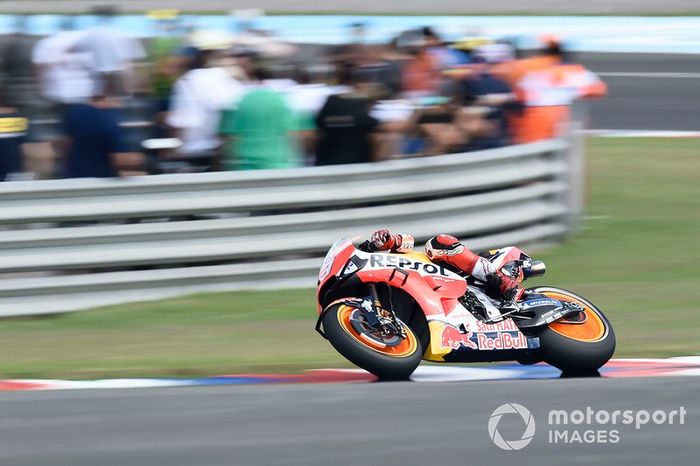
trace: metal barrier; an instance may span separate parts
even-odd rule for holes
[[[0,277],[0,316],[62,312],[113,303],[160,298],[199,291],[313,286],[322,255],[337,237],[365,235],[379,226],[412,233],[421,241],[441,230],[467,239],[470,248],[481,249],[501,245],[552,242],[571,230],[580,207],[580,154],[565,140],[552,141],[479,152],[369,164],[278,170],[141,177],[125,179],[84,179],[2,183],[0,192]]]

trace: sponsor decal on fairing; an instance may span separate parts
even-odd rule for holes
[[[477,340],[479,350],[496,350],[519,349],[528,349],[528,339],[520,332],[497,332],[491,335],[484,333],[478,334]]]
[[[397,267],[404,270],[412,270],[427,275],[437,275],[445,277],[449,277],[455,279],[462,279],[460,277],[439,264],[414,260],[408,258],[390,254],[381,254],[375,253],[370,255],[369,269],[393,268]]]
[[[562,307],[561,303],[557,300],[549,298],[537,298],[539,299],[530,300],[526,301],[521,304],[521,309],[530,309],[534,307],[547,306],[545,305],[554,306],[558,309]]]
[[[458,350],[462,348],[478,349],[478,346],[476,342],[472,331],[468,330],[464,333],[461,332],[459,328],[448,324],[443,328],[441,336],[441,344],[443,348],[451,348],[454,350]]]
[[[470,325],[462,325],[464,332],[454,325],[446,324],[441,333],[441,344],[443,348],[450,348],[454,350],[468,349],[473,350],[506,350],[534,348],[538,346],[534,341],[530,341],[518,328],[510,318],[503,321],[491,324],[478,321]]]

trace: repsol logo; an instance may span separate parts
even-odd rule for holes
[[[417,261],[413,261],[407,258],[393,255],[377,254],[372,254],[370,257],[370,264],[372,268],[395,267],[407,270],[423,271],[428,274],[448,275],[448,271],[442,265]]]

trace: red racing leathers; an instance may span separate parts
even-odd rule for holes
[[[425,253],[432,261],[445,264],[471,275],[478,280],[487,284],[492,294],[511,302],[519,293],[520,289],[517,281],[507,276],[495,268],[487,258],[480,256],[464,246],[457,238],[446,234],[440,234],[425,242]],[[409,235],[393,234],[388,229],[381,229],[374,232],[368,240],[360,247],[371,252],[378,251],[385,251],[406,252],[412,250],[414,245],[413,237]]]

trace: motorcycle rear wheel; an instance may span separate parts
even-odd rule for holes
[[[360,313],[358,309],[343,303],[331,305],[325,312],[322,319],[324,332],[333,347],[342,355],[356,365],[374,374],[381,380],[407,380],[420,363],[423,353],[423,348],[419,339],[411,328],[399,320],[405,329],[406,337],[395,336],[383,339],[369,331],[364,333],[362,323],[358,324],[358,317]]]
[[[565,319],[551,323],[537,334],[540,340],[540,355],[542,360],[558,368],[566,375],[584,375],[596,373],[613,355],[616,344],[615,333],[606,316],[594,305],[584,298],[572,292],[563,289],[552,287],[538,287],[530,290],[557,300],[571,302],[577,304],[583,308],[583,317],[579,314],[579,320]]]

